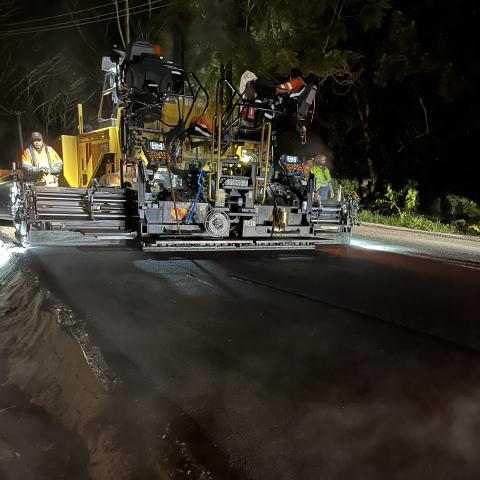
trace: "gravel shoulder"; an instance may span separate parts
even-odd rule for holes
[[[480,238],[420,231],[406,228],[365,223],[353,229],[352,246],[375,250],[379,250],[416,256],[436,259],[463,266],[480,269]]]

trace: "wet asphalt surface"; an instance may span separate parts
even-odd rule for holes
[[[159,411],[166,404],[196,425],[197,433],[190,431],[187,441],[197,444],[200,457],[218,478],[279,479],[480,479],[480,271],[433,260],[353,247],[325,247],[316,252],[155,254],[132,250],[64,247],[30,249],[36,270],[53,292],[85,320],[110,365],[133,393],[157,399]]]

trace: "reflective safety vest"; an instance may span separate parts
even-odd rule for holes
[[[315,176],[316,182],[316,189],[324,187],[330,187],[332,178],[328,167],[321,167],[314,165],[311,169],[311,173]]]
[[[300,77],[295,77],[289,81],[276,87],[276,91],[277,93],[281,93],[287,91],[291,94],[299,92],[305,85],[305,81]]]
[[[211,137],[213,130],[212,125],[203,116],[199,116],[192,119],[191,124],[195,133],[195,134],[207,137]]]
[[[58,174],[62,171],[63,161],[54,149],[48,146],[43,146],[39,153],[33,146],[30,146],[24,150],[22,157],[22,168],[28,176],[35,179],[36,182],[52,186],[58,185]],[[39,170],[42,168],[48,169],[50,173],[45,173]]]

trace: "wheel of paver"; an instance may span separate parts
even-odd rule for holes
[[[212,210],[207,216],[204,223],[206,231],[213,237],[219,238],[228,236],[229,232],[230,225],[230,221],[228,216],[225,212],[217,210]]]

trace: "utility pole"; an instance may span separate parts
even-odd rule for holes
[[[122,23],[120,19],[120,14],[118,0],[113,0],[115,6],[117,22],[118,29],[122,44],[125,49],[127,45],[127,44],[124,37]]]
[[[130,43],[130,17],[129,0],[125,0],[125,4],[126,12],[125,10],[126,18],[126,39],[127,47]]]
[[[20,145],[21,149],[20,151],[23,152],[24,148],[23,138],[22,129],[21,116],[21,112],[17,111],[15,113],[17,118],[17,122],[19,138]]]

